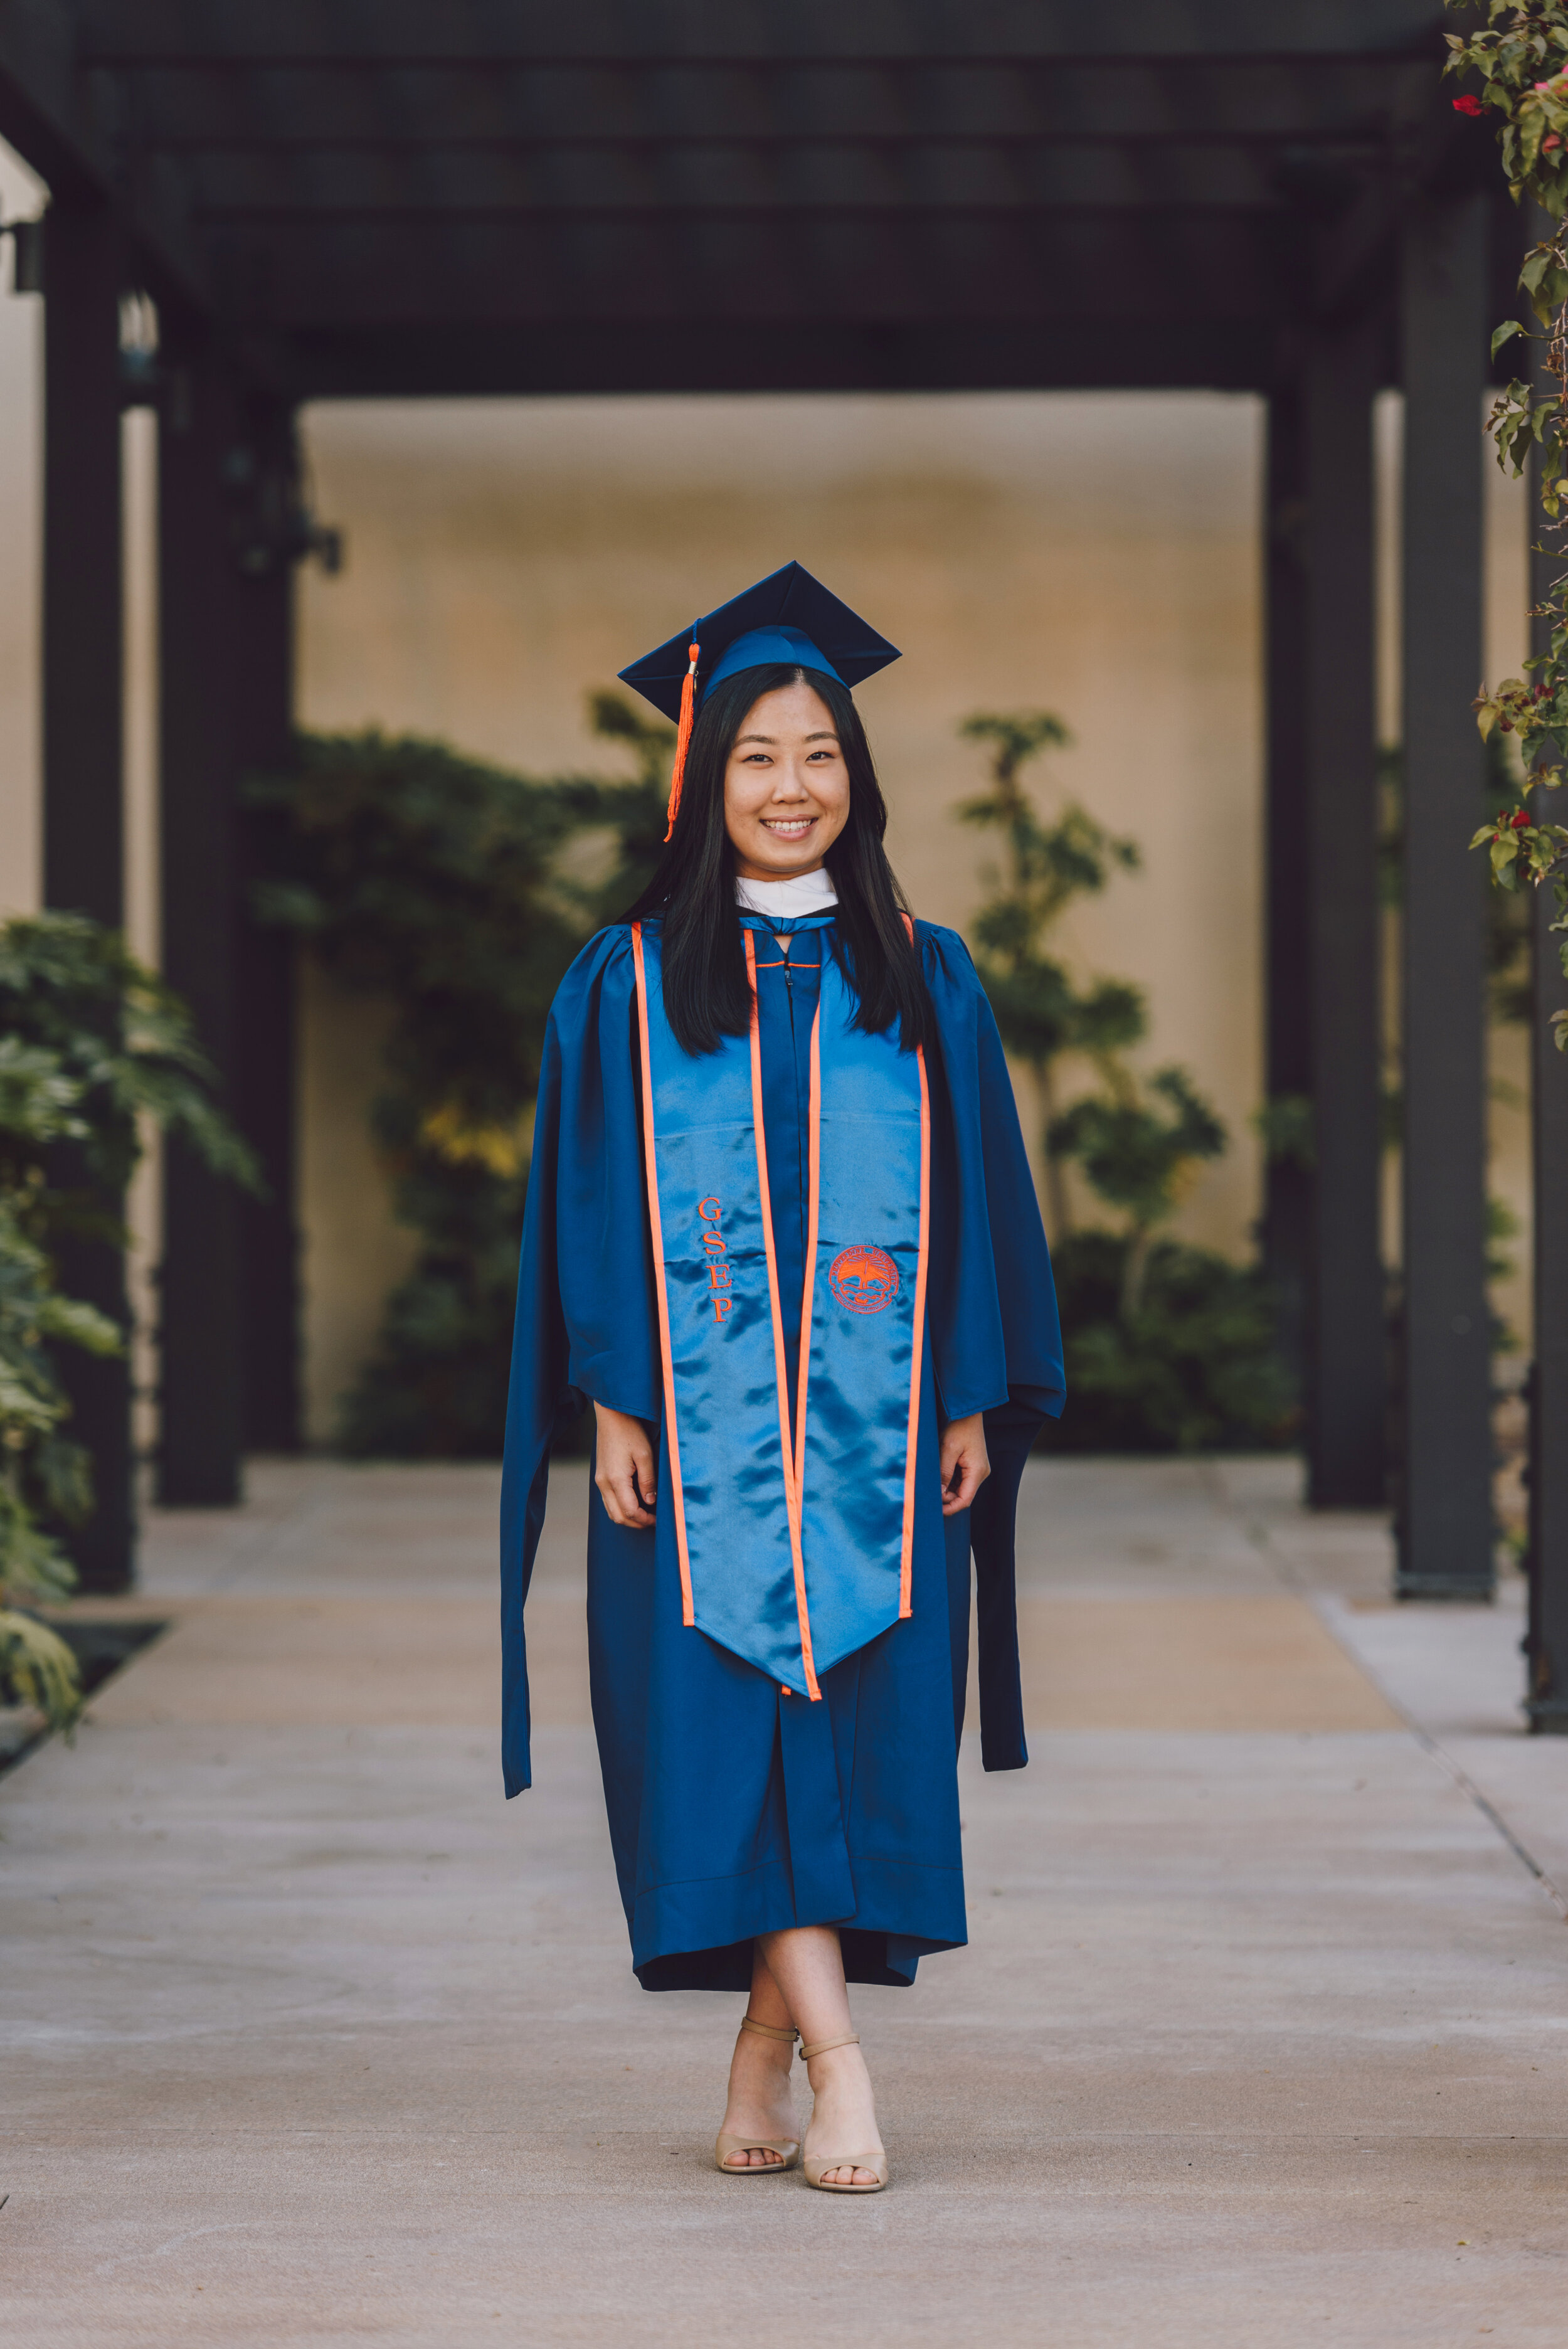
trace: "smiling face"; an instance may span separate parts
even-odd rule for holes
[[[727,759],[724,787],[726,828],[735,851],[737,875],[747,880],[777,880],[816,871],[847,823],[850,805],[850,775],[830,711],[810,685],[798,681],[762,696],[748,712]]]

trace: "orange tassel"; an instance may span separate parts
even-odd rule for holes
[[[666,844],[673,833],[681,802],[685,766],[695,719],[695,683],[700,652],[700,646],[695,641],[689,646],[689,666],[682,688],[676,742],[668,809],[668,823],[665,838]]]

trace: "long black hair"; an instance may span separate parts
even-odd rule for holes
[[[728,758],[749,712],[761,697],[800,681],[809,685],[830,712],[848,771],[850,796],[847,823],[823,860],[837,892],[838,957],[860,1000],[854,1024],[872,1033],[884,1033],[897,1019],[903,1050],[930,1041],[934,1017],[918,956],[904,923],[907,904],[882,847],[888,812],[860,715],[848,688],[821,671],[774,664],[735,673],[715,685],[697,713],[688,749],[678,821],[650,883],[624,918],[663,916],[662,977],[665,1005],[675,1037],[691,1055],[716,1050],[721,1036],[746,1034],[750,1023],[751,1001],[735,897],[734,854],[725,824],[724,785]]]

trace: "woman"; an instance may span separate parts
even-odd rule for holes
[[[966,1683],[971,1546],[977,1567],[985,1766],[1024,1764],[1011,1550],[1016,1484],[1040,1418],[1062,1406],[1061,1350],[1048,1259],[996,1030],[969,957],[955,934],[909,920],[882,844],[887,813],[850,688],[898,654],[793,564],[622,674],[680,724],[665,854],[643,899],[582,951],[555,999],[543,1061],[523,1242],[502,1522],[506,1791],[530,1784],[522,1604],[544,1509],[550,1435],[563,1404],[591,1397],[597,1428],[587,1558],[592,1696],[613,1844],[642,1986],[748,1991],[715,2160],[731,2176],[787,2170],[800,2154],[789,2081],[799,2035],[815,2101],[802,2165],[812,2186],[876,2192],[889,2175],[845,1984],[912,1982],[920,1956],[965,1941],[955,1766]]]

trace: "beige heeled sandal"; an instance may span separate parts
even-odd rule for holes
[[[889,2164],[885,2149],[875,2152],[845,2153],[825,2158],[806,2157],[801,2164],[807,2183],[824,2191],[848,2193],[872,2193],[884,2189],[889,2180]],[[802,2059],[808,2062],[817,2055],[848,2044],[860,2044],[859,2033],[851,2033],[801,2047]],[[827,2180],[824,2172],[847,2167],[872,2171],[875,2183],[858,2185]]]
[[[716,2140],[715,2156],[716,2167],[728,2177],[779,2175],[795,2167],[800,2155],[799,2140],[772,2141],[754,2139],[720,2133]],[[740,2030],[792,2046],[799,2035],[796,2030],[766,2025],[748,2016],[743,2017]],[[773,2164],[731,2164],[728,2156],[756,2150],[771,2151],[780,2158]]]

